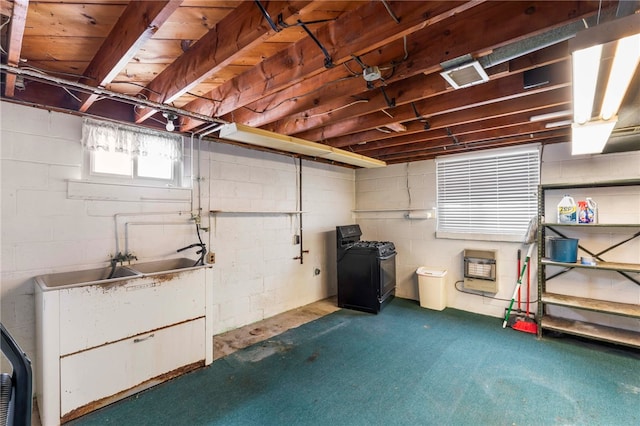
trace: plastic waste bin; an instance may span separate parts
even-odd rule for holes
[[[448,271],[444,270],[437,270],[425,267],[419,267],[416,272],[418,276],[419,292],[420,306],[425,308],[442,311],[446,306],[446,296],[445,277]]]

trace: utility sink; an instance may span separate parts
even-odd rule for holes
[[[123,267],[116,267],[113,277],[109,278],[111,271],[111,267],[57,273],[42,275],[34,278],[43,290],[52,289],[67,286],[72,286],[98,284],[106,284],[121,281],[140,276],[141,274],[131,269]]]
[[[127,266],[128,269],[146,275],[162,273],[167,273],[193,268],[201,268],[201,265],[195,266],[196,260],[185,258],[176,258],[174,259],[169,259],[157,261],[137,263]]]
[[[75,271],[43,275],[35,277],[36,283],[45,291],[65,287],[75,287],[100,284],[100,285],[111,284],[115,284],[135,278],[186,271],[204,267],[201,265],[195,266],[196,260],[185,258],[177,258],[157,261],[144,262],[123,266],[117,266],[115,272],[110,279],[111,267]]]

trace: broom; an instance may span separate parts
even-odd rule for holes
[[[533,250],[537,232],[537,217],[533,217],[530,222],[528,229],[525,235],[524,243],[529,244],[529,247],[512,297],[504,319],[502,327],[506,328],[507,323],[517,295],[521,287],[523,278],[530,261]],[[527,317],[517,320],[512,327],[517,330],[530,333],[537,334],[537,324]]]

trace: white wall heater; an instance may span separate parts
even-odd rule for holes
[[[491,293],[498,293],[498,282],[496,276],[496,266],[497,250],[487,250],[465,249],[463,253],[464,265],[464,276],[463,285],[465,289],[473,290]]]

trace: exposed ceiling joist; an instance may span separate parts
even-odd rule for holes
[[[14,0],[9,25],[9,29],[7,39],[7,63],[13,66],[19,65],[28,8],[28,0]],[[8,97],[13,97],[15,93],[17,76],[12,75],[6,77],[4,94]]]
[[[567,124],[550,118],[532,124],[527,116],[571,109],[571,82],[567,66],[569,55],[567,39],[584,27],[593,27],[640,11],[640,0],[499,1],[359,1],[291,0],[287,1],[161,0],[146,2],[75,0],[14,1],[25,8],[23,36],[11,38],[13,21],[19,21],[20,9],[7,0],[1,0],[2,95],[5,100],[139,124],[146,127],[165,128],[162,113],[174,113],[181,118],[176,131],[206,135],[205,139],[215,139],[219,133],[206,131],[212,123],[234,123],[256,127],[365,155],[392,163],[432,158],[437,155],[536,142],[544,144],[569,140]],[[440,75],[444,66],[462,61],[478,61],[490,81],[454,91]],[[640,134],[638,71],[619,114],[619,124],[612,134],[636,142]]]

